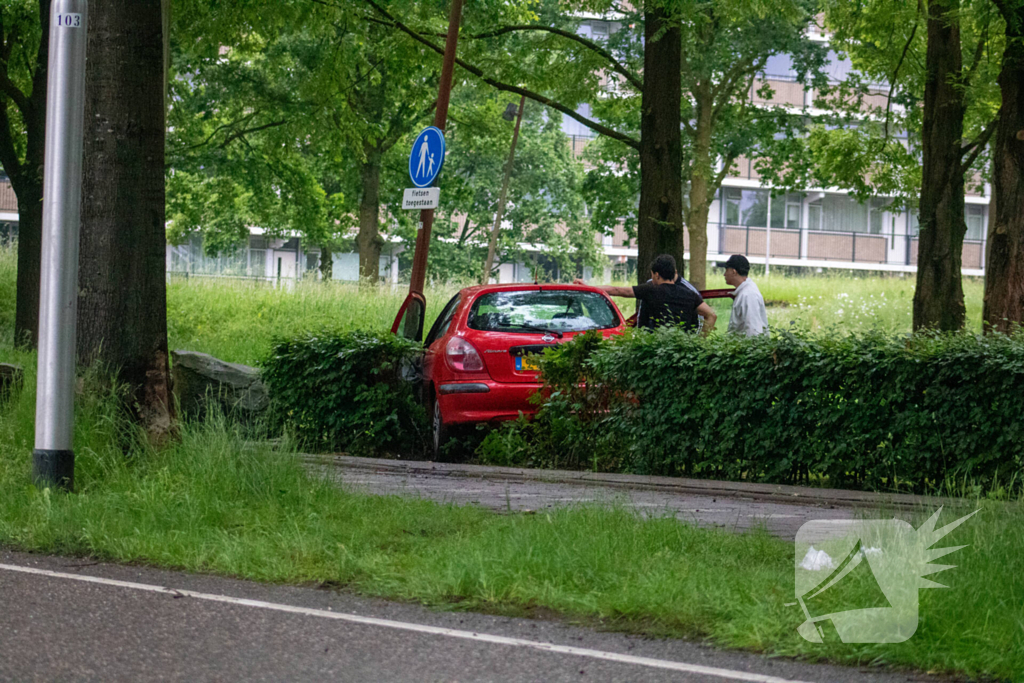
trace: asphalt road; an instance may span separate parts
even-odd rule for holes
[[[674,681],[719,683],[740,680],[765,683],[789,680],[826,683],[936,681],[938,677],[810,664],[743,653],[729,653],[685,641],[648,639],[597,631],[552,621],[515,619],[468,613],[440,613],[417,606],[363,598],[319,588],[279,586],[139,567],[118,566],[80,560],[0,551],[0,681],[139,681],[144,680],[245,681]]]

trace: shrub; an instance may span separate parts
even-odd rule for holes
[[[361,332],[325,333],[275,341],[271,355],[261,365],[271,398],[271,418],[275,425],[285,427],[307,448],[342,450],[364,455],[422,451],[427,429],[426,413],[414,395],[413,384],[404,377],[416,362],[422,350],[418,345],[392,335]]]
[[[576,336],[571,342],[547,349],[541,362],[546,386],[531,399],[542,406],[535,417],[505,424],[488,434],[478,451],[479,460],[485,464],[533,467],[578,469],[583,468],[599,471],[628,470],[628,445],[613,423],[612,406],[618,399],[615,392],[606,390],[588,360],[603,344],[603,337],[598,331]]]
[[[602,461],[611,463],[616,449],[619,468],[642,473],[790,483],[814,480],[835,486],[927,491],[956,478],[988,484],[1021,478],[1024,452],[1024,337],[945,335],[888,336],[873,334],[826,338],[783,333],[770,338],[700,337],[669,329],[649,333],[636,333],[605,342],[579,338],[546,355],[542,362],[549,396],[532,427],[534,443],[558,441],[565,435],[597,444]]]

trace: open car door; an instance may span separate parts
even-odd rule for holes
[[[425,297],[419,292],[410,292],[400,308],[392,325],[391,332],[403,338],[418,342],[423,341],[423,335],[426,306]]]

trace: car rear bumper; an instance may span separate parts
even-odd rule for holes
[[[446,382],[437,386],[437,396],[445,424],[479,423],[517,419],[520,413],[529,414],[536,412],[538,406],[528,401],[541,387],[542,383],[501,383],[487,380],[471,382]]]

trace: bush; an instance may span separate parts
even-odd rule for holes
[[[325,333],[275,341],[272,353],[261,365],[271,398],[270,416],[275,427],[286,427],[307,449],[342,450],[361,455],[422,451],[427,433],[426,413],[414,394],[412,383],[403,377],[422,351],[420,346],[392,335],[361,332]]]
[[[628,451],[628,445],[617,430],[611,408],[617,398],[614,392],[605,389],[588,360],[604,344],[600,332],[594,331],[574,337],[572,341],[546,350],[542,363],[545,388],[530,400],[541,405],[539,412],[531,419],[524,418],[502,425],[487,436],[477,452],[481,462],[492,465],[613,471],[625,469],[628,464],[624,456]]]
[[[786,333],[770,338],[700,337],[669,329],[652,333],[637,333],[604,342],[582,337],[547,353],[542,363],[548,397],[531,428],[533,445],[561,444],[564,453],[583,445],[594,448],[595,462],[632,472],[785,483],[818,482],[841,487],[926,491],[941,487],[951,479],[968,479],[989,487],[1021,478],[1024,452],[1024,337],[949,335],[888,336],[875,334],[823,339]],[[519,454],[532,451],[518,442]]]

